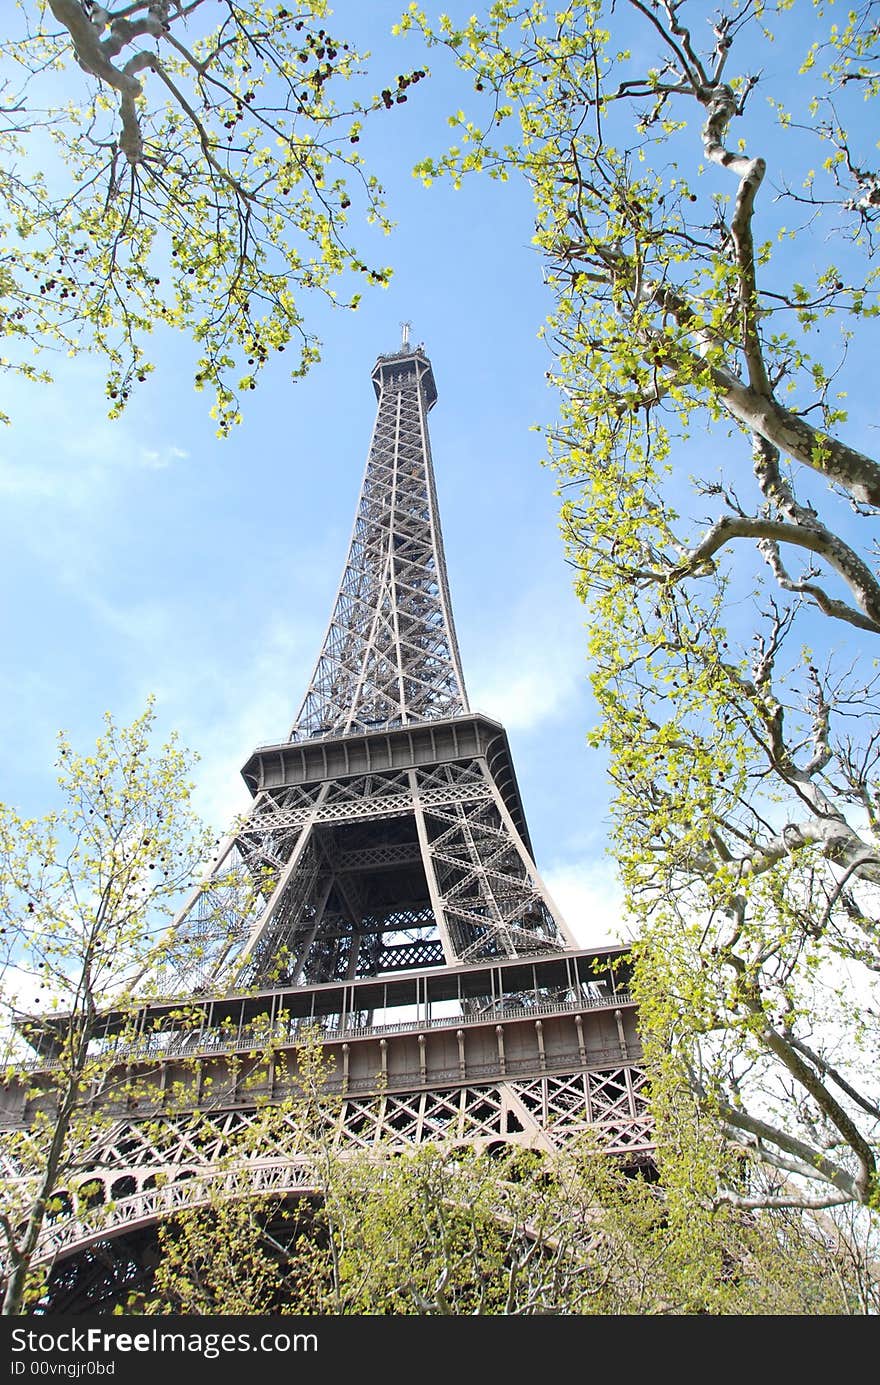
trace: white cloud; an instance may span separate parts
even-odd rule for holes
[[[209,669],[202,664],[182,676],[179,664],[172,664],[163,681],[152,683],[160,707],[166,707],[183,740],[199,752],[201,758],[195,772],[197,810],[211,825],[224,830],[252,801],[239,773],[242,766],[256,747],[286,740],[310,673],[315,634],[278,615],[269,620],[254,642],[258,653],[251,661],[233,660],[221,651]],[[214,714],[206,717],[199,684],[208,677],[215,700]]]
[[[143,467],[156,470],[168,468],[174,461],[188,459],[189,453],[185,450],[173,445],[160,450],[141,448],[136,460]]]
[[[158,602],[150,601],[133,602],[126,606],[115,604],[90,586],[80,583],[77,593],[96,619],[116,634],[144,649],[161,648],[169,642],[174,632],[174,613],[170,608]]]
[[[626,917],[623,906],[623,893],[614,864],[606,856],[599,859],[558,862],[542,873],[547,888],[580,946],[587,947],[630,941],[633,935],[632,923]]]
[[[0,494],[12,499],[25,500],[54,500],[62,498],[64,494],[64,487],[62,479],[58,474],[40,470],[36,467],[16,466],[4,458],[0,458]]]
[[[520,598],[509,622],[486,634],[470,663],[466,678],[472,707],[503,723],[510,731],[528,731],[574,707],[579,698],[586,694],[586,669],[585,646],[580,615],[566,589],[555,586],[535,588]]]
[[[536,667],[526,669],[518,662],[515,669],[497,668],[494,681],[491,674],[478,680],[472,702],[477,707],[512,731],[530,730],[556,714],[571,701],[577,690],[576,680],[571,671],[563,667],[553,670],[536,652]]]
[[[46,1003],[47,987],[42,977],[33,970],[10,964],[3,969],[2,984],[3,1001],[19,1013],[31,1013],[35,1006]]]

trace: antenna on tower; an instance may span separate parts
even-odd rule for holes
[[[401,350],[406,352],[409,348],[409,333],[412,322],[404,321],[400,323],[402,331]]]

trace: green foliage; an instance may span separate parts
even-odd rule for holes
[[[275,1247],[282,1248],[271,1230],[280,1213],[261,1202],[218,1197],[216,1193],[205,1208],[190,1208],[160,1225],[159,1239],[160,1260],[149,1295],[132,1298],[127,1310],[152,1314],[229,1314],[256,1315],[278,1311],[286,1296],[292,1299],[294,1275],[288,1273],[286,1284],[282,1266],[288,1258],[285,1251],[280,1258]],[[288,1219],[284,1217],[280,1234],[289,1235]]]
[[[361,283],[386,284],[391,272],[356,247],[349,222],[356,213],[387,233],[381,188],[357,153],[363,121],[406,100],[406,91],[424,72],[397,76],[380,98],[338,106],[333,93],[361,72],[361,56],[327,29],[325,0],[292,0],[287,8],[249,0],[198,0],[183,7],[145,1],[104,10],[78,0],[43,0],[25,8],[5,42],[5,110],[0,127],[0,313],[8,353],[1,364],[33,379],[46,379],[32,358],[48,350],[97,351],[108,364],[107,391],[114,417],[153,367],[146,338],[161,325],[189,333],[200,350],[194,384],[214,392],[213,414],[221,436],[239,421],[241,393],[254,388],[260,371],[273,354],[295,347],[294,376],[302,376],[318,358],[319,344],[306,322],[304,303],[311,292],[347,308],[357,308]]]
[[[94,1193],[75,1176],[84,1153],[113,1119],[111,1102],[96,1110],[90,1096],[112,1081],[112,1096],[122,1103],[135,1097],[137,1078],[114,1064],[114,1047],[125,1044],[136,1021],[137,1000],[173,957],[175,939],[169,932],[169,912],[207,851],[209,839],[190,808],[192,758],[173,737],[155,754],[150,747],[156,719],[152,703],[129,727],[117,727],[110,714],[91,754],[78,753],[60,734],[58,762],[61,807],[42,820],[24,818],[8,805],[0,805],[0,1017],[7,1098],[29,1110],[29,1119],[4,1133],[5,1166],[17,1174],[7,1182],[0,1224],[8,1272],[3,1313],[16,1314],[35,1291],[29,1266],[47,1219],[61,1213],[59,1190],[87,1208]],[[110,1042],[104,1037],[102,1009],[117,1012],[117,1031]]]
[[[494,1155],[449,1143],[395,1152],[382,1148],[322,1158],[318,1202],[214,1201],[209,1209],[191,1209],[160,1230],[161,1261],[145,1310],[330,1315],[548,1315],[836,1314],[860,1311],[858,1283],[844,1254],[816,1230],[779,1212],[748,1216],[728,1207],[714,1207],[698,1193],[700,1158],[690,1187],[673,1183],[667,1191],[624,1168],[587,1142],[553,1157],[514,1147]]]
[[[0,805],[0,913],[4,959],[3,998],[13,1004],[21,987],[26,1005],[71,1013],[120,999],[131,982],[167,956],[168,909],[191,879],[194,867],[207,849],[209,839],[190,808],[192,758],[173,736],[156,757],[149,753],[155,716],[152,704],[130,727],[117,727],[109,713],[91,754],[77,752],[62,732],[58,739],[58,777],[62,806],[42,820],[24,818],[8,805]]]

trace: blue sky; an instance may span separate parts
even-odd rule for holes
[[[583,609],[574,596],[557,529],[553,476],[540,467],[541,439],[529,426],[552,417],[554,402],[543,377],[549,362],[537,334],[550,307],[531,238],[531,202],[523,187],[479,181],[457,193],[441,183],[426,191],[410,173],[417,158],[444,147],[447,115],[459,103],[447,80],[413,88],[408,106],[389,113],[379,142],[362,146],[385,183],[396,231],[374,254],[396,270],[390,289],[367,292],[358,313],[331,313],[316,302],[312,319],[324,339],[324,360],[304,382],[290,383],[279,359],[265,371],[238,430],[226,442],[215,439],[208,396],[192,389],[193,350],[180,338],[157,339],[158,368],[118,422],[108,422],[99,360],[55,361],[52,388],[2,380],[3,406],[14,422],[0,433],[0,635],[6,656],[0,674],[0,797],[35,815],[53,806],[55,733],[62,726],[80,747],[95,739],[105,709],[129,721],[155,692],[162,730],[175,729],[200,756],[198,806],[218,830],[247,805],[238,771],[255,745],[284,738],[311,674],[341,573],[375,410],[370,374],[377,353],[397,347],[404,318],[432,358],[439,394],[430,425],[453,603],[471,705],[506,723],[539,865],[577,936],[586,944],[605,938],[617,914],[612,872],[604,853],[606,795],[601,758],[584,743],[593,714],[588,690]],[[386,38],[400,5],[383,0],[364,6],[337,4],[334,28],[377,51],[376,90],[392,74],[426,61],[413,45]]]

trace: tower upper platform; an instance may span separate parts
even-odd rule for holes
[[[398,352],[380,355],[372,372],[372,379],[377,399],[381,399],[383,389],[404,383],[414,374],[424,394],[426,413],[434,405],[438,396],[432,366],[421,344],[412,349],[407,342]]]

